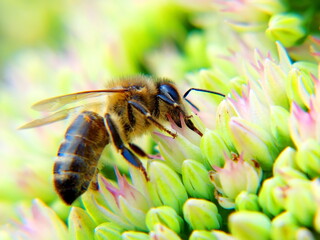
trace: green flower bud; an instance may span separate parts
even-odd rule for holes
[[[317,236],[314,235],[311,230],[310,230],[306,228],[299,228],[296,235],[296,239],[311,240],[315,240]]]
[[[233,208],[235,199],[242,191],[246,191],[250,193],[256,193],[260,185],[262,175],[262,171],[260,167],[256,162],[252,161],[245,161],[242,156],[234,156],[234,159],[226,159],[225,167],[221,168],[215,167],[215,171],[210,171],[210,178],[216,189],[216,190],[222,194],[222,196],[218,196],[218,200],[220,205],[225,208]]]
[[[216,119],[217,123],[216,122],[217,127],[216,128],[220,137],[221,137],[227,146],[228,149],[235,152],[235,146],[234,148],[233,142],[231,138],[231,131],[229,123],[231,118],[235,116],[237,116],[237,114],[234,109],[230,102],[230,101],[223,100],[220,104],[217,109],[216,115]]]
[[[292,65],[290,57],[284,46],[278,41],[276,41],[276,44],[279,57],[279,64],[282,70],[288,73],[292,67]]]
[[[232,213],[229,217],[229,228],[232,235],[236,238],[240,240],[254,240],[258,239],[261,240],[266,239],[266,240],[270,238],[270,234],[271,224],[270,220],[267,216],[260,212],[242,211]]]
[[[301,179],[307,179],[307,176],[297,169],[298,168],[295,163],[296,154],[295,150],[289,147],[279,154],[279,155],[275,161],[275,163],[273,167],[273,172],[274,176],[278,176],[282,178],[285,182],[290,181],[288,180],[298,178]]]
[[[189,240],[218,240],[218,239],[213,233],[209,231],[200,230],[196,230],[194,231],[193,231],[189,238]]]
[[[195,77],[192,79],[194,83],[198,83],[201,88],[205,89],[209,89],[220,92],[229,92],[230,88],[228,81],[229,77],[233,76],[236,74],[233,67],[231,63],[220,58],[216,56],[217,52],[213,51],[214,54],[210,54],[209,57],[212,59],[210,60],[215,62],[219,68],[220,71],[215,71],[215,69],[211,69],[209,70],[205,69],[201,69],[198,74],[195,74]],[[209,99],[213,102],[217,104],[221,102],[221,97],[217,97],[211,96],[213,97]],[[221,47],[219,50],[217,49],[218,51],[222,49]]]
[[[154,133],[153,138],[157,141],[161,154],[165,160],[167,164],[177,172],[181,174],[181,169],[183,161],[188,158],[191,158],[206,164],[208,168],[210,167],[203,157],[200,149],[198,145],[196,145],[190,141],[184,135],[180,134],[174,139],[171,137],[164,135],[160,133]],[[191,134],[195,134],[193,131]],[[195,136],[196,138],[199,136]],[[188,131],[191,132],[191,130]]]
[[[319,177],[320,175],[320,145],[317,140],[312,139],[308,139],[300,145],[298,150],[297,152],[296,163],[301,170],[305,173],[312,178]]]
[[[313,86],[314,84],[312,79],[310,76],[306,76],[303,71],[297,68],[292,67],[289,72],[288,74],[287,81],[287,85],[286,87],[288,96],[290,100],[295,102],[300,106],[308,106],[308,100],[305,98],[310,98],[305,96],[311,94],[313,91]]]
[[[275,175],[278,173],[276,172],[281,172],[281,169],[289,167],[289,168],[293,168],[296,169],[297,167],[295,163],[296,154],[296,150],[290,147],[287,147],[279,154],[275,161],[273,165],[273,175]]]
[[[156,224],[154,227],[154,230],[150,232],[149,237],[150,235],[150,240],[169,240],[167,239],[174,240],[181,240],[181,239],[175,232],[168,228],[160,224]]]
[[[319,233],[320,233],[320,208],[318,205],[315,215],[313,225],[314,229]]]
[[[233,117],[230,122],[231,133],[231,137],[236,147],[238,152],[243,152],[244,158],[249,159],[255,159],[261,166],[263,170],[269,170],[272,168],[273,162],[279,151],[275,145],[274,141],[269,133],[264,129],[259,126],[241,118]]]
[[[274,138],[275,139],[277,139],[276,144],[276,145],[281,149],[287,146],[293,146],[293,143],[290,136],[289,125],[288,126],[289,117],[289,113],[286,109],[279,106],[271,106],[271,131]]]
[[[89,239],[94,239],[94,232],[95,224],[91,218],[86,212],[86,211],[82,209],[77,207],[73,207],[70,212],[69,218],[68,219],[70,235],[70,239],[84,240]]]
[[[282,189],[286,187],[286,185],[283,180],[279,177],[274,177],[264,181],[261,188],[258,196],[259,200],[259,204],[263,211],[265,213],[270,216],[275,216],[282,212],[284,208],[284,196],[283,191]]]
[[[290,167],[284,167],[275,172],[275,176],[279,176],[280,177],[286,182],[291,180],[292,179],[302,179],[307,180],[308,178],[307,176],[300,171],[292,168]]]
[[[269,1],[261,0],[256,0],[251,3],[256,7],[256,8],[271,15],[274,14],[286,11],[286,6],[284,1],[280,0],[267,0]]]
[[[127,231],[123,233],[122,236],[121,240],[149,240],[149,235],[145,233],[141,232],[133,231]]]
[[[183,212],[184,218],[192,229],[197,230],[204,230],[219,229],[221,226],[221,222],[222,220],[217,208],[215,204],[212,202],[205,200],[199,199],[195,199],[189,198],[186,202],[183,207]]]
[[[312,226],[313,221],[317,208],[317,204],[314,197],[312,190],[312,185],[310,181],[301,179],[293,179],[288,182],[289,186],[285,193],[286,196],[285,201],[285,209],[293,215],[297,219],[298,223],[304,226]]]
[[[112,223],[108,222],[105,222],[96,227],[94,233],[95,238],[93,239],[102,240],[122,240],[121,235],[121,229]]]
[[[159,207],[150,209],[146,216],[146,222],[147,226],[150,231],[153,229],[156,224],[161,224],[168,227],[169,228],[179,234],[179,233],[183,232],[183,219],[177,214],[175,210],[170,207],[166,206],[161,206]]]
[[[220,230],[213,230],[211,231],[217,239],[222,240],[235,240],[237,239],[230,234],[228,234]]]
[[[172,207],[180,215],[183,204],[187,200],[188,196],[185,188],[184,187],[178,174],[165,164],[159,161],[152,161],[149,166],[150,182],[152,186],[149,190],[150,190],[151,197],[154,202],[156,206],[165,205]]]
[[[196,198],[202,198],[210,200],[214,199],[213,193],[214,191],[214,187],[210,181],[209,175],[207,169],[200,163],[196,161],[192,160],[186,160],[183,162],[182,169],[182,177],[183,183],[189,195],[190,196]]]
[[[281,13],[272,16],[269,21],[269,25],[266,31],[267,36],[272,40],[275,41],[279,41],[286,47],[291,47],[293,46],[306,35],[306,30],[303,25],[303,21],[302,17],[297,14],[289,13]]]
[[[283,240],[292,239],[296,239],[297,229],[298,231],[299,226],[297,222],[291,213],[287,212],[283,212],[275,217],[272,221],[271,226],[272,224],[271,231],[271,239]]]
[[[82,199],[87,210],[98,223],[109,221],[113,222],[125,230],[147,230],[145,223],[145,216],[149,208],[153,206],[148,196],[143,194],[147,191],[140,192],[134,185],[130,184],[125,176],[121,176],[117,170],[116,173],[118,180],[118,184],[114,184],[100,175],[98,175],[99,191],[88,190],[83,196]]]
[[[315,117],[318,113],[316,107],[315,109],[315,104],[312,104],[310,109],[307,111],[305,111],[299,106],[294,102],[293,102],[291,107],[290,124],[290,128],[291,136],[295,144],[298,148],[303,142],[308,140],[309,139],[315,139],[319,141],[319,136],[317,133],[317,118]]]
[[[241,211],[245,210],[250,211],[260,211],[260,209],[258,201],[258,197],[256,194],[250,193],[243,191],[236,197],[235,202],[235,207],[237,211]]]
[[[262,87],[270,103],[270,105],[277,105],[283,107],[286,109],[290,108],[289,107],[289,103],[288,98],[286,94],[286,85],[284,79],[286,79],[286,73],[281,67],[281,66],[275,63],[268,58],[267,57],[264,61],[264,65],[263,76],[261,82]]]
[[[230,152],[223,140],[221,139],[220,135],[215,132],[216,131],[209,130],[207,129],[204,134],[201,140],[200,144],[200,148],[202,152],[211,166],[214,166],[223,167],[224,163],[225,156]]]

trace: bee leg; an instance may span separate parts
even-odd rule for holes
[[[193,123],[190,119],[193,116],[184,116],[184,120],[188,128],[195,132],[200,136],[202,137],[204,135],[199,131],[200,130],[196,128]],[[170,99],[166,96],[161,94],[158,94],[157,97],[161,99],[163,101],[168,104],[176,107],[179,108],[179,105],[175,102]],[[186,100],[194,107],[198,110],[196,106],[191,103],[191,102],[186,99],[184,100]],[[176,123],[178,126],[180,125]]]
[[[129,163],[138,168],[142,171],[146,179],[149,180],[147,173],[141,162],[136,156],[136,155],[131,152],[124,144],[119,134],[118,130],[116,126],[111,118],[110,114],[106,114],[105,117],[106,121],[106,125],[108,128],[114,144],[116,148],[120,151],[121,154]]]
[[[162,156],[160,155],[151,155],[144,152],[145,151],[140,148],[140,147],[133,143],[129,143],[129,145],[131,149],[132,150],[138,155],[142,157],[144,157],[150,159],[159,159],[163,160]]]
[[[92,179],[89,187],[91,187],[89,188],[96,191],[99,190],[98,177],[98,171],[99,173],[98,167],[95,171],[95,172]]]
[[[152,122],[155,126],[161,130],[166,132],[174,138],[177,137],[177,134],[172,132],[166,128],[154,118],[146,108],[140,103],[139,102],[130,100],[128,103],[143,115],[148,121]]]
[[[129,143],[129,146],[131,149],[132,150],[138,155],[142,157],[150,158],[148,157],[150,156],[146,153],[145,152],[145,151],[140,148],[140,147],[133,143]]]

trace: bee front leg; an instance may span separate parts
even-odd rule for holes
[[[147,120],[153,124],[158,128],[161,130],[166,132],[174,138],[177,137],[177,134],[169,130],[156,120],[146,108],[145,106],[144,106],[140,103],[136,101],[131,101],[133,100],[127,102],[135,109],[143,115]]]
[[[141,162],[136,156],[136,155],[131,152],[124,144],[119,134],[118,130],[116,126],[111,118],[110,114],[106,114],[105,117],[106,122],[106,126],[107,126],[111,137],[112,137],[115,147],[119,150],[121,154],[129,163],[138,168],[142,171],[146,179],[149,180],[147,173]]]
[[[129,143],[129,145],[131,149],[132,150],[138,155],[142,157],[144,157],[150,159],[158,159],[163,160],[162,156],[160,155],[152,155],[148,154],[138,146],[137,145],[133,143]]]

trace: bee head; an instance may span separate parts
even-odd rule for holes
[[[191,121],[189,120],[190,116],[187,116],[184,105],[182,103],[182,99],[175,86],[169,83],[164,83],[159,86],[159,93],[158,97],[160,98],[166,103],[167,107],[167,114],[170,115],[170,116],[177,126],[182,127],[181,122],[180,115],[182,115],[186,123]]]

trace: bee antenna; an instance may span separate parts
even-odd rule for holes
[[[183,96],[184,99],[194,108],[198,111],[199,111],[199,108],[194,105],[190,100],[186,99],[186,98],[191,91],[197,91],[202,92],[209,93],[217,95],[224,97],[225,97],[225,95],[221,93],[209,90],[195,88],[191,88],[185,92]]]

